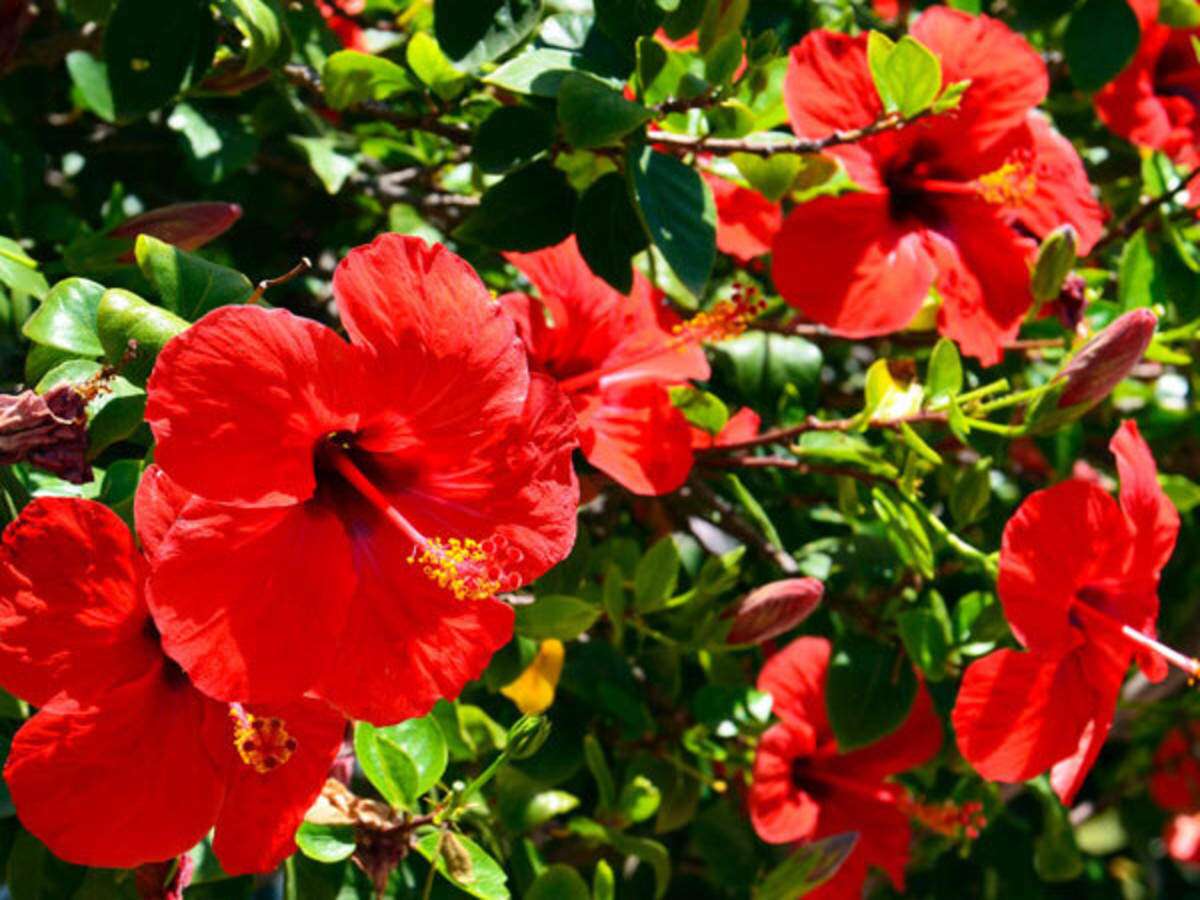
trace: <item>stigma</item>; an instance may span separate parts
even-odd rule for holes
[[[481,542],[470,538],[430,539],[424,538],[416,544],[407,561],[411,564],[418,565],[424,575],[441,588],[450,592],[459,600],[479,600],[488,599],[503,591],[514,591],[520,584],[520,577],[507,569],[505,565],[520,562],[521,552],[495,535]]]
[[[239,703],[230,704],[229,712],[234,724],[234,747],[242,761],[260,774],[268,774],[288,762],[298,747],[296,739],[289,734],[282,719],[277,717],[261,717],[248,713]]]

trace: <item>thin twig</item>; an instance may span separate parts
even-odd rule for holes
[[[1121,222],[1112,227],[1093,247],[1087,258],[1093,259],[1115,242],[1130,238],[1159,207],[1171,201],[1186,189],[1193,177],[1200,173],[1200,167],[1181,175],[1179,183],[1162,194],[1152,197],[1144,198],[1138,207]]]
[[[248,305],[259,302],[268,289],[288,282],[312,269],[313,265],[309,257],[302,257],[300,261],[288,271],[278,277],[261,280],[250,297],[246,302]]]
[[[860,417],[855,417],[833,420],[822,420],[814,416],[809,416],[806,420],[798,424],[768,431],[746,440],[696,451],[700,454],[714,455],[778,443],[785,443],[805,433],[819,431],[848,432],[860,427],[862,423]],[[902,424],[937,423],[946,423],[948,413],[939,411],[922,411],[906,417],[886,420],[873,420],[868,423],[868,427],[899,430]]]

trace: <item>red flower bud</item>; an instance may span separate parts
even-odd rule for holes
[[[1142,358],[1153,337],[1157,321],[1155,316],[1148,308],[1134,310],[1122,315],[1097,335],[1077,353],[1057,376],[1066,383],[1057,403],[1059,409],[1082,405],[1092,405],[1105,398]]]
[[[107,233],[107,237],[135,239],[139,234],[147,234],[185,250],[194,250],[208,243],[230,228],[243,215],[239,204],[216,202],[197,202],[176,204],[148,211],[122,222]],[[133,248],[118,257],[119,262],[131,264],[134,260]]]
[[[91,470],[85,459],[88,443],[85,412],[86,400],[70,385],[62,385],[41,396],[30,390],[14,395],[0,396],[0,464],[10,464],[25,461],[51,472],[68,481],[78,484],[92,481]]]
[[[731,644],[762,643],[797,626],[813,612],[819,604],[823,595],[823,583],[816,578],[804,577],[773,582],[753,590],[725,614],[734,620],[726,641]]]

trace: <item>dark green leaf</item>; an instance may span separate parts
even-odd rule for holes
[[[136,241],[135,254],[139,268],[157,291],[162,306],[185,319],[194,320],[220,306],[244,303],[253,294],[253,286],[246,276],[229,268],[213,263],[196,254],[182,250],[148,235],[140,235]]]
[[[520,44],[532,31],[541,16],[542,0],[434,0],[434,25],[436,38],[446,56],[464,69],[476,70],[483,64],[496,59]]]
[[[711,191],[695,169],[666,154],[659,153],[647,146],[630,151],[629,168],[632,175],[636,200],[651,239],[681,283],[697,297],[703,294],[716,258],[716,211]]]
[[[542,110],[529,106],[509,106],[496,109],[480,126],[476,134],[471,158],[481,170],[490,174],[504,174],[530,162],[550,147],[555,137],[555,120]]]
[[[512,173],[486,191],[479,207],[455,232],[455,237],[503,250],[531,251],[554,245],[565,239],[571,233],[576,196],[563,173],[547,162],[539,161]]]
[[[485,82],[513,92],[546,97],[556,97],[562,80],[570,73],[584,70],[583,59],[578,54],[556,49],[533,49],[518,56],[484,78]]]
[[[1071,15],[1063,40],[1064,55],[1073,81],[1083,90],[1094,91],[1106,84],[1122,70],[1138,49],[1140,30],[1137,17],[1126,0],[1086,0]]]
[[[640,611],[648,611],[660,607],[674,592],[677,585],[681,563],[679,553],[672,536],[668,535],[654,543],[638,562],[634,576],[634,606]]]
[[[579,249],[590,269],[620,292],[628,294],[633,288],[632,257],[647,246],[648,238],[633,206],[626,180],[619,173],[608,173],[591,184],[580,199],[575,215],[575,228]]]
[[[258,152],[259,140],[252,130],[240,121],[227,116],[203,111],[187,103],[180,103],[175,107],[167,121],[168,127],[179,133],[190,171],[198,180],[207,184],[215,184],[248,165]]]
[[[563,864],[557,864],[549,867],[539,875],[524,895],[524,900],[592,900],[586,883],[575,869]]]
[[[558,92],[558,118],[568,142],[580,149],[588,149],[612,143],[647,122],[652,116],[652,112],[639,104],[626,100],[620,92],[599,79],[583,73],[571,73],[563,79]]]
[[[519,634],[536,640],[555,638],[561,640],[573,640],[589,628],[599,618],[600,608],[594,604],[572,596],[551,594],[539,597],[533,603],[517,606],[516,613],[515,631]]]
[[[895,731],[908,716],[917,691],[917,681],[911,667],[902,657],[896,647],[879,643],[857,634],[847,633],[836,642],[829,669],[825,694],[830,722],[842,751],[847,752],[866,746]]]

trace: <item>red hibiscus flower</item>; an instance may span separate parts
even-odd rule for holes
[[[365,32],[353,17],[362,13],[365,7],[365,0],[316,0],[317,8],[329,28],[338,38],[344,48],[365,52],[370,52],[366,41]]]
[[[1123,422],[1110,443],[1120,477],[1120,503],[1093,482],[1073,478],[1029,496],[1005,527],[999,565],[998,593],[1011,629],[1025,651],[1003,649],[975,662],[967,669],[952,717],[962,754],[986,779],[1018,783],[1050,769],[1053,786],[1065,804],[1073,799],[1108,734],[1122,681],[1134,656],[1149,678],[1165,676],[1165,659],[1193,671],[1196,664],[1154,642],[1159,576],[1173,549],[1180,524],[1177,512],[1158,484],[1154,460],[1134,421]]]
[[[704,171],[703,176],[712,190],[717,212],[717,246],[719,250],[745,264],[769,252],[773,241],[782,224],[783,219],[781,205],[772,203],[759,193],[713,174]]]
[[[636,272],[632,293],[625,297],[589,270],[571,237],[558,246],[528,254],[508,254],[508,258],[538,290],[537,299],[522,293],[506,294],[499,299],[515,321],[535,367],[553,377],[569,397],[578,417],[581,448],[591,463],[636,494],[665,494],[682,485],[692,466],[690,425],[672,404],[667,388],[694,379],[707,379],[711,371],[701,349],[645,278]]]
[[[167,344],[148,384],[147,419],[156,437],[158,469],[146,473],[147,491],[179,512],[154,555],[149,601],[162,628],[166,648],[203,690],[223,700],[283,700],[312,690],[352,717],[383,724],[425,714],[440,697],[454,698],[510,637],[514,612],[494,595],[526,583],[566,556],[573,544],[578,486],[569,458],[576,443],[572,409],[550,379],[532,375],[513,324],[468,265],[445,248],[391,233],[350,252],[334,272],[333,291],[350,344],[324,326],[280,310],[240,307],[215,310]]]
[[[825,703],[825,685],[831,647],[824,638],[804,637],[794,641],[768,661],[760,673],[758,688],[773,695],[775,714],[782,720],[763,735],[756,756],[749,802],[752,823],[759,837],[771,843],[805,842],[845,832],[858,832],[858,843],[833,878],[806,897],[828,900],[859,898],[869,865],[884,870],[898,890],[903,890],[905,864],[909,855],[910,825],[905,811],[910,802],[904,787],[886,781],[887,777],[925,763],[937,753],[942,743],[942,726],[922,685],[906,722],[895,732],[872,745],[848,753],[840,752],[828,721]]]
[[[146,567],[125,524],[105,507],[92,501],[46,498],[34,500],[2,534],[0,554],[0,685],[41,708],[15,735],[3,773],[22,824],[61,858],[82,865],[125,868],[173,857],[188,850],[216,825],[215,852],[229,873],[269,871],[294,850],[293,833],[322,786],[343,738],[344,719],[321,702],[306,699],[245,709],[216,702],[198,691],[163,647],[142,593]],[[160,539],[153,528],[141,530],[142,541],[152,547]]]
[[[1029,267],[1035,244],[1027,235],[1042,236],[1065,221],[1076,227],[1081,254],[1087,254],[1100,235],[1102,216],[1075,150],[1034,109],[1046,96],[1048,81],[1043,61],[1027,42],[998,21],[936,6],[919,16],[911,34],[939,56],[946,84],[970,79],[959,110],[832,150],[861,190],[813,199],[790,212],[774,244],[773,276],[786,301],[839,334],[851,337],[885,334],[907,326],[934,288],[941,301],[938,329],[985,363],[997,362],[1032,304]],[[866,62],[866,39],[816,30],[792,50],[784,93],[793,129],[799,136],[818,137],[878,121],[884,112]]]
[[[739,410],[730,416],[723,428],[715,435],[695,426],[691,427],[692,447],[696,449],[707,449],[735,445],[751,440],[758,435],[761,419],[758,413],[747,406]]]
[[[1191,167],[1200,163],[1200,67],[1193,44],[1200,29],[1174,29],[1158,23],[1159,0],[1128,0],[1139,18],[1141,36],[1139,47],[1133,59],[1118,76],[1095,95],[1094,102],[1097,115],[1111,131],[1140,147],[1161,151],[1178,163]]]
[[[1200,722],[1193,722],[1185,727],[1174,728],[1165,735],[1154,755],[1154,771],[1149,781],[1149,791],[1156,804],[1166,811],[1181,812],[1200,810]]]

